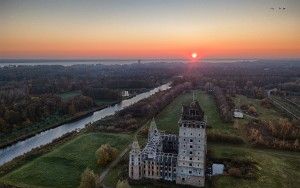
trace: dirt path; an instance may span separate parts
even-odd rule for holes
[[[103,171],[102,172],[99,177],[99,180],[97,180],[101,183],[104,179],[110,170],[119,163],[123,156],[129,151],[131,147],[131,142],[117,157],[113,162],[111,162],[109,166]]]
[[[116,166],[120,161],[125,154],[130,150],[132,143],[132,142],[116,157],[116,159],[115,160],[111,162],[107,168],[103,171],[102,171],[100,175],[96,181],[98,185],[101,185],[101,182],[104,188],[110,188],[108,187],[103,184],[103,180],[104,180],[106,176],[112,168]],[[136,139],[137,135],[145,126],[149,124],[149,121],[148,121],[134,133],[133,139],[132,141],[134,141]]]

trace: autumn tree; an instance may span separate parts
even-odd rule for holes
[[[99,149],[96,152],[97,163],[101,166],[105,166],[115,159],[117,155],[118,151],[116,148],[112,147],[108,144],[104,144],[102,145],[101,145]]]
[[[93,171],[88,168],[82,173],[81,177],[81,181],[79,187],[80,188],[95,188],[96,186],[96,177]]]
[[[253,115],[257,115],[257,111],[255,107],[254,106],[250,106],[248,110],[249,113]]]

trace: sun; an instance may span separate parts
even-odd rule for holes
[[[194,52],[191,54],[191,56],[194,60],[195,59],[197,58],[198,54]]]

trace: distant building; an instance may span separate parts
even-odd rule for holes
[[[242,119],[243,118],[243,114],[240,110],[236,109],[235,110],[233,114],[233,117],[236,118],[241,118]]]
[[[205,172],[206,150],[206,122],[204,119],[204,114],[198,102],[194,101],[188,106],[182,106],[182,114],[178,123],[179,125],[179,136],[172,134],[165,134],[159,131],[154,120],[151,122],[148,135],[148,141],[144,149],[141,149],[137,141],[133,142],[129,157],[129,176],[131,179],[138,180],[145,178],[169,181],[173,181],[177,184],[189,185],[197,187],[203,187],[205,183]]]
[[[122,97],[128,97],[129,96],[129,92],[127,90],[123,90],[125,91],[122,91]]]

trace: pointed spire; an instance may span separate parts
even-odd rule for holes
[[[140,148],[139,144],[137,140],[138,139],[135,139],[132,144],[131,146],[131,150],[138,150],[139,152]]]
[[[150,128],[148,129],[152,130],[157,129],[156,123],[154,118],[153,116],[151,123],[150,124]]]
[[[195,101],[195,97],[194,92],[193,90],[193,103]]]
[[[148,141],[152,139],[153,137],[153,136],[157,135],[158,131],[156,124],[155,119],[153,118],[150,124],[150,126],[148,132]]]

